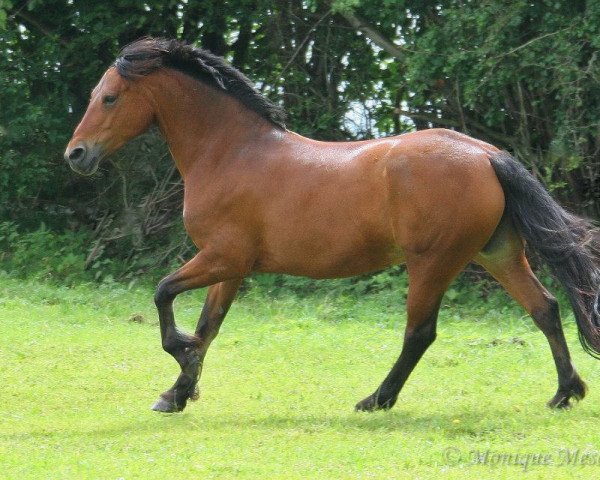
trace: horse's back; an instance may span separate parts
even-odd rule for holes
[[[430,130],[370,141],[341,143],[315,141],[292,135],[289,150],[270,167],[269,186],[277,185],[280,193],[275,194],[265,187],[263,216],[266,226],[257,268],[317,277],[354,275],[404,261],[406,253],[426,252],[430,250],[482,249],[498,224],[504,208],[503,193],[488,158],[497,151],[494,147],[461,134],[446,130]]]

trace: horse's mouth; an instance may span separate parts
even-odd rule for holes
[[[82,146],[76,147],[84,152],[84,154],[80,155],[76,158],[73,158],[66,153],[65,156],[72,170],[79,174],[86,176],[89,176],[93,174],[97,171],[99,164],[104,155],[103,148],[99,145],[95,145],[89,149]]]
[[[97,156],[91,156],[77,163],[69,161],[69,164],[72,170],[81,175],[88,176],[93,175],[97,170],[101,159]]]

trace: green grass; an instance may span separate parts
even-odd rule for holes
[[[544,337],[516,308],[445,308],[441,314],[438,339],[412,374],[394,410],[370,414],[353,412],[353,404],[376,388],[399,353],[405,319],[401,300],[388,293],[357,299],[321,295],[304,299],[282,296],[272,300],[265,294],[250,292],[236,302],[208,355],[201,384],[201,397],[181,414],[161,415],[148,409],[159,393],[171,385],[177,373],[177,363],[161,350],[151,290],[128,291],[122,288],[87,286],[70,289],[0,277],[0,477],[4,479],[55,478],[74,479],[251,478],[332,479],[353,478],[594,478],[600,468],[600,364],[582,353],[570,314],[564,323],[576,366],[591,388],[588,397],[569,412],[553,412],[543,406],[556,390],[554,367]],[[201,305],[202,294],[186,294],[175,303],[179,324],[192,329]],[[521,467],[513,457],[502,466],[501,454],[539,455],[538,460],[552,465]],[[487,453],[488,464],[474,464],[474,452]],[[567,452],[578,457],[565,466]]]

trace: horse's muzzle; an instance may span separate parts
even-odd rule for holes
[[[91,146],[87,146],[83,143],[80,143],[72,148],[67,147],[64,157],[74,171],[82,175],[91,175],[97,171],[100,160],[103,156],[103,148],[98,144]]]

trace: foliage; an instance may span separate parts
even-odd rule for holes
[[[43,223],[39,229],[21,236],[14,224],[5,222],[0,224],[0,250],[2,254],[2,266],[9,271],[28,273],[34,278],[50,279],[61,282],[81,278],[85,260],[85,245],[87,239],[85,233],[68,231],[58,234],[48,230]],[[47,247],[52,244],[51,250]]]
[[[112,256],[102,255],[103,243],[89,231],[85,230],[56,232],[49,229],[43,222],[38,229],[31,231],[20,231],[16,224],[9,222],[1,222],[0,227],[0,271],[15,277],[45,281],[54,285],[58,284],[70,286],[83,282],[97,282],[112,285],[116,280],[131,287],[139,283],[148,284],[157,281],[167,274],[169,267],[164,265],[159,266],[157,261],[134,250],[130,252],[127,263],[118,261],[115,252]],[[120,256],[124,257],[124,252],[117,252]],[[147,272],[144,276],[139,275],[142,271]]]
[[[422,1],[406,0],[314,0],[156,1],[113,0],[109,2],[85,2],[66,0],[0,1],[0,221],[15,223],[21,234],[45,229],[60,236],[77,231],[91,243],[86,253],[72,251],[79,258],[84,254],[86,267],[101,261],[125,266],[118,276],[130,279],[142,271],[151,272],[189,257],[193,250],[182,230],[180,218],[181,184],[158,133],[151,132],[103,164],[101,172],[91,179],[75,176],[61,159],[65,144],[85,108],[90,91],[122,46],[144,35],[179,37],[224,56],[254,80],[259,89],[288,110],[290,129],[315,138],[335,140],[368,138],[435,126],[453,127],[513,151],[566,202],[581,212],[597,218],[600,213],[599,155],[600,65],[598,59],[600,8],[598,2],[556,0],[535,2],[499,0],[480,2],[457,0]],[[348,282],[349,289],[378,290],[382,276]],[[301,281],[276,279],[295,289],[302,287]]]
[[[435,124],[447,124],[516,152],[552,189],[558,189],[574,204],[596,217],[600,212],[598,208],[600,170],[598,161],[600,116],[598,112],[600,68],[597,57],[600,13],[597,2],[518,2],[501,0],[493,2],[450,2],[428,18],[432,25],[412,40],[417,53],[408,61],[404,83],[404,94],[412,96],[408,109]]]

